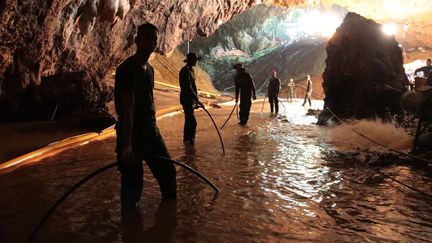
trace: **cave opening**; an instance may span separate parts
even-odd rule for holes
[[[431,69],[432,40],[431,23],[432,0],[376,0],[367,1],[325,0],[146,0],[10,1],[0,2],[0,242],[22,242],[32,231],[42,215],[52,213],[35,238],[42,242],[181,242],[402,241],[430,241],[432,237],[430,198],[432,181],[430,177],[432,140],[431,124],[432,90],[426,76]],[[149,21],[158,29],[159,39],[154,36],[155,52],[140,67],[140,74],[122,80],[148,81],[138,100],[146,99],[150,116],[138,118],[135,140],[142,137],[144,146],[123,146],[116,130],[132,128],[118,123],[113,98],[118,67],[136,53],[137,26]],[[193,68],[198,92],[194,105],[181,103],[180,75],[188,60],[188,52],[202,57]],[[205,175],[217,188],[216,193],[180,167],[168,172],[171,181],[161,188],[160,162],[170,162],[167,157],[180,161]],[[248,97],[245,107],[235,100],[234,81],[242,68],[241,63],[252,76],[258,97]],[[126,211],[122,200],[123,174],[128,164],[115,164],[123,159],[121,151],[126,151],[137,179],[132,188],[135,200]],[[279,105],[274,112],[268,93],[270,79],[275,70],[280,78]],[[56,199],[72,188],[79,189],[54,211],[47,211]],[[291,78],[295,84],[295,99],[288,100],[288,82]],[[83,178],[93,178],[83,186],[70,187]],[[124,108],[135,116],[135,103]],[[151,160],[156,152],[163,154],[162,160]],[[307,94],[309,75],[314,92]],[[150,163],[141,170],[141,158]],[[118,173],[106,168],[118,166]],[[186,128],[186,123],[198,125]],[[249,105],[247,114],[241,112]]]
[[[234,92],[234,71],[231,67],[237,63],[243,63],[251,74],[257,87],[258,92],[262,93],[266,92],[267,84],[271,72],[275,70],[282,81],[282,87],[286,88],[287,80],[292,79],[298,83],[297,97],[304,96],[305,91],[301,88],[306,87],[306,76],[310,74],[315,83],[316,89],[314,95],[317,100],[324,97],[321,86],[322,80],[321,75],[324,70],[326,54],[326,45],[328,40],[333,34],[342,21],[348,11],[344,8],[337,5],[326,7],[291,8],[279,6],[261,4],[249,9],[218,28],[215,33],[207,37],[199,37],[184,42],[178,47],[182,53],[195,52],[204,58],[198,63],[209,75],[215,88],[222,92]]]

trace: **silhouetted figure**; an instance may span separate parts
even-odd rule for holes
[[[295,84],[292,78],[291,78],[287,85],[288,87],[288,98],[287,96],[288,101],[293,101],[294,95]]]
[[[280,80],[277,76],[277,72],[275,71],[272,72],[272,77],[270,78],[268,88],[268,92],[267,94],[269,98],[270,108],[272,114],[273,112],[274,110],[277,115],[279,111],[278,99],[278,95],[280,90]]]
[[[306,102],[308,101],[310,106],[312,106],[311,102],[312,90],[312,82],[310,76],[311,75],[307,75],[307,83],[306,92],[304,100],[304,103],[301,105],[305,106]]]
[[[179,81],[181,90],[180,95],[180,102],[183,108],[185,117],[184,128],[184,134],[183,143],[193,145],[195,141],[196,128],[197,124],[194,114],[194,109],[198,109],[199,107],[204,105],[199,101],[195,80],[195,76],[193,68],[201,58],[194,53],[188,53],[187,58],[183,61],[187,64],[180,70],[179,77]]]
[[[426,66],[424,66],[415,70],[414,73],[414,75],[417,75],[417,73],[423,72],[423,77],[426,78],[427,78],[429,74],[432,70],[432,63],[431,59],[427,59],[426,62]]]
[[[156,124],[154,101],[153,97],[154,77],[154,71],[152,66],[148,62],[149,57],[157,46],[158,30],[154,25],[147,23],[138,27],[137,35],[135,38],[135,43],[137,47],[136,53],[127,59],[117,68],[115,78],[115,106],[118,117],[118,121],[116,125],[117,141],[116,148],[118,163],[118,169],[121,174],[121,205],[123,209],[136,208],[142,194],[143,184],[143,171],[142,160],[145,160],[150,169],[157,180],[162,194],[162,198],[169,199],[176,197],[176,172],[173,164],[153,158],[153,156],[157,156],[170,157],[165,144]]]
[[[429,73],[427,77],[426,85],[431,86],[432,88],[432,71],[430,72]]]
[[[239,113],[240,119],[239,125],[246,125],[248,121],[251,106],[252,102],[251,103],[251,98],[256,99],[256,95],[255,86],[252,78],[250,74],[245,71],[243,64],[238,64],[234,65],[233,69],[236,69],[237,73],[235,77],[235,92],[236,102],[238,102],[239,94],[240,94],[240,109]]]

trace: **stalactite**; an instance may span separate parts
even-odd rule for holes
[[[96,21],[98,7],[99,5],[99,0],[90,0],[86,2],[82,8],[82,12],[79,21],[78,25],[80,30],[83,35],[88,34],[92,29]]]
[[[120,0],[119,3],[119,5],[117,15],[122,20],[124,19],[126,15],[129,11],[131,6],[129,0]]]

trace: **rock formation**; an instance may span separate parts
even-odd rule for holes
[[[325,94],[325,107],[329,108],[341,118],[385,118],[388,112],[393,114],[400,112],[399,98],[406,89],[403,84],[407,81],[403,66],[402,51],[393,36],[384,35],[381,29],[381,25],[371,20],[354,13],[348,13],[340,27],[328,43],[327,48],[326,68],[323,75],[323,86]],[[325,110],[320,115],[319,123],[324,124],[326,120],[330,118],[329,112]]]
[[[258,3],[268,3],[290,7],[306,4],[313,5],[320,3],[330,4],[334,2],[349,8],[367,10],[365,1],[326,0],[181,0],[42,0],[22,1],[4,0],[0,2],[0,121],[11,120],[26,116],[31,104],[36,114],[41,110],[52,110],[42,106],[53,99],[38,93],[43,82],[61,82],[73,77],[82,79],[74,80],[76,90],[86,90],[88,86],[97,87],[103,93],[111,92],[103,81],[116,65],[133,52],[135,30],[137,25],[147,21],[154,23],[160,30],[159,53],[166,54],[170,52],[178,45],[186,40],[199,36],[207,36],[213,33],[218,27],[246,9]],[[431,3],[426,0],[416,0],[423,2],[418,6],[411,3],[412,14],[401,16],[407,19],[417,15],[428,16]],[[103,107],[108,96],[99,97],[98,92],[92,92],[93,98],[88,97],[88,102],[81,107],[85,109]],[[413,24],[410,30],[420,34],[430,32],[423,24],[419,27]],[[382,1],[366,1],[374,9],[379,9]],[[70,111],[62,110],[66,113],[75,111],[71,103],[62,108],[71,107]],[[397,0],[398,3],[408,4],[409,0]],[[68,100],[67,94],[63,94],[64,100]],[[427,16],[425,24],[430,23]],[[40,116],[47,117],[48,113]],[[59,88],[65,84],[58,84]]]
[[[198,36],[206,36],[211,34],[221,25],[254,4],[255,0],[188,0],[184,1],[164,0],[58,0],[48,1],[44,0],[24,1],[5,0],[0,2],[0,121],[30,118],[28,112],[32,108],[35,114],[46,109],[51,111],[56,104],[50,104],[49,108],[43,106],[55,99],[45,92],[39,92],[42,86],[47,87],[56,83],[57,90],[66,90],[67,82],[72,82],[75,90],[87,91],[89,86],[94,88],[81,99],[80,108],[85,109],[104,107],[110,90],[103,82],[106,75],[111,73],[115,66],[133,52],[135,30],[138,25],[144,22],[153,22],[160,30],[158,52],[162,54],[168,53],[185,40]],[[63,112],[68,113],[74,112],[78,106],[68,102],[74,102],[69,93],[62,93]],[[48,118],[51,114],[47,113],[39,116]]]

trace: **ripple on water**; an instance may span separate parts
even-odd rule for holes
[[[213,201],[214,192],[197,178],[184,170],[178,168],[178,199],[174,202],[160,203],[159,189],[149,170],[145,168],[145,188],[139,211],[131,215],[121,214],[119,206],[119,174],[113,170],[99,176],[81,188],[59,207],[39,234],[39,239],[45,242],[65,241],[70,242],[157,242],[226,242],[339,241],[427,241],[432,239],[432,208],[429,199],[395,185],[345,156],[341,156],[330,141],[327,130],[312,125],[316,118],[304,116],[304,107],[286,103],[286,122],[269,117],[267,113],[252,113],[249,125],[242,128],[232,121],[222,130],[227,154],[223,157],[214,129],[203,112],[197,112],[198,127],[197,144],[193,147],[185,147],[181,144],[183,119],[182,115],[165,118],[158,123],[173,157],[181,160],[209,177],[222,190],[217,199]],[[45,159],[39,164],[23,168],[0,177],[0,207],[9,209],[0,211],[0,242],[21,242],[54,200],[80,178],[97,168],[114,160],[114,138],[66,151],[60,155]],[[427,176],[406,167],[394,166],[382,170],[425,191],[432,190],[432,180]],[[214,111],[217,124],[222,124],[230,111],[229,107]]]

